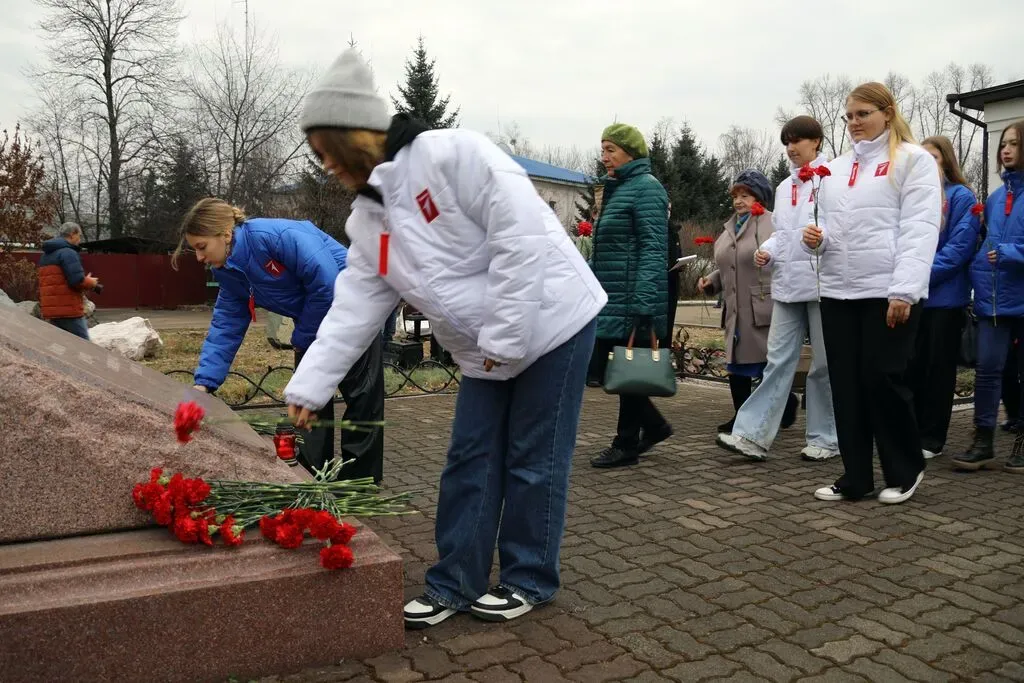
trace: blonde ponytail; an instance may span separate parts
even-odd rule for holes
[[[240,208],[232,205],[218,198],[209,197],[199,200],[186,214],[181,224],[179,244],[171,256],[171,265],[174,270],[178,270],[178,263],[187,243],[186,236],[207,237],[226,235],[232,233],[235,227],[245,222],[246,218],[244,211]]]

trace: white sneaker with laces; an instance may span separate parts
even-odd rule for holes
[[[923,481],[924,471],[919,473],[913,486],[906,490],[898,487],[886,488],[879,494],[878,499],[880,502],[888,504],[898,504],[903,502],[912,497],[919,485]]]
[[[816,499],[824,501],[836,501],[845,500],[846,498],[840,489],[833,485],[820,488],[815,491],[814,496]]]
[[[470,608],[471,613],[478,618],[488,621],[508,621],[524,615],[533,609],[534,605],[530,603],[526,597],[517,591],[503,586],[498,586],[479,598]]]
[[[761,462],[767,460],[767,451],[757,444],[742,437],[723,433],[717,436],[716,441],[717,445],[726,450],[749,458],[756,461]]]
[[[925,459],[932,459],[938,457],[942,455],[942,451],[934,452],[923,448],[922,453]]]
[[[808,445],[801,452],[803,459],[811,461],[821,461],[833,458],[840,454],[839,449],[830,449],[818,446]]]
[[[424,595],[407,603],[402,611],[406,629],[422,629],[439,624],[458,612],[454,609],[449,608]]]

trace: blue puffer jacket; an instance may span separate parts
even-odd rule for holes
[[[971,282],[974,289],[974,312],[981,317],[1024,317],[1024,196],[1024,172],[1003,172],[1004,184],[990,195],[986,202],[984,214],[987,236],[971,263]],[[1008,193],[1011,189],[1013,194],[1013,203],[1009,216],[1005,211]],[[999,255],[995,265],[989,263],[987,253],[994,250]]]
[[[980,231],[980,217],[972,214],[976,199],[972,191],[964,185],[950,184],[945,187],[944,226],[940,231],[936,254],[932,264],[928,298],[924,304],[925,308],[962,308],[970,304],[970,285],[969,266],[977,250]]]
[[[249,305],[251,297],[254,305],[293,319],[296,325],[291,340],[296,349],[307,349],[315,338],[320,324],[332,304],[335,279],[346,266],[347,251],[342,245],[307,221],[258,218],[248,220],[234,229],[230,254],[224,267],[211,269],[220,287],[209,331],[201,351],[199,365],[195,373],[195,383],[213,390],[223,383],[251,320]]]

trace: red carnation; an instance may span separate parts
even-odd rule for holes
[[[189,505],[195,505],[201,502],[207,498],[211,491],[210,485],[200,478],[186,480],[184,490],[184,496],[185,502]]]
[[[242,544],[244,530],[241,526],[236,526],[234,518],[229,515],[223,522],[220,527],[220,532],[226,545],[231,546],[237,546]]]
[[[979,202],[972,206],[971,210],[971,214],[975,216],[979,216],[983,214],[984,210],[984,204]]]
[[[288,508],[283,513],[283,522],[295,525],[301,531],[307,529],[310,525],[316,513],[314,510],[307,508]]]
[[[830,169],[824,165],[820,165],[813,170],[815,174],[820,177],[826,177],[831,176]]]
[[[334,515],[325,510],[321,510],[313,514],[308,526],[310,535],[319,540],[327,540],[332,538],[339,530],[340,526]]]
[[[329,570],[332,570],[350,567],[354,561],[354,556],[350,548],[344,545],[331,545],[322,548],[320,551],[320,562],[323,567]]]
[[[339,527],[329,540],[333,544],[348,545],[358,530],[355,527],[346,523],[341,523]]]
[[[216,525],[209,524],[206,520],[197,520],[198,539],[207,546],[213,546],[213,541],[212,534],[217,533],[218,529]]]
[[[157,500],[153,502],[152,512],[155,522],[162,526],[170,526],[173,520],[173,512],[172,501],[169,492],[164,491]]]
[[[161,483],[161,479],[163,478],[163,472],[162,468],[152,468],[150,474],[150,478],[149,483],[153,484],[157,483]]]
[[[801,182],[806,182],[812,179],[815,175],[815,171],[808,162],[801,167],[798,173],[798,177]]]
[[[581,221],[577,227],[578,235],[582,237],[588,236],[592,236],[593,227],[591,222],[585,221]]]
[[[274,517],[268,515],[262,517],[259,521],[259,526],[261,534],[263,537],[269,540],[275,540],[277,528],[280,526],[280,520]]]
[[[174,520],[171,528],[172,532],[178,540],[184,543],[194,543],[198,541],[200,537],[200,526],[205,526],[205,522],[200,522],[187,515],[179,515]]]
[[[174,427],[179,443],[188,443],[192,438],[192,433],[198,430],[205,415],[205,410],[194,401],[179,403],[174,418]]]
[[[765,207],[758,202],[754,202],[752,206],[750,211],[751,215],[755,216],[760,216],[765,214]]]
[[[278,526],[275,532],[274,540],[282,547],[288,549],[295,549],[302,545],[303,540],[303,533],[302,529],[295,525],[290,523],[283,523]]]
[[[699,236],[695,238],[694,242],[696,246],[700,246],[705,245],[712,244],[716,241],[714,238],[706,236]]]

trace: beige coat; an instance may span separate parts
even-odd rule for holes
[[[741,364],[766,362],[768,335],[773,305],[771,297],[771,270],[757,267],[754,262],[754,252],[773,232],[772,214],[767,212],[759,217],[750,216],[739,235],[735,233],[736,215],[729,219],[714,246],[714,258],[717,269],[707,277],[710,281],[709,295],[723,292],[725,311],[725,339],[727,362]]]

